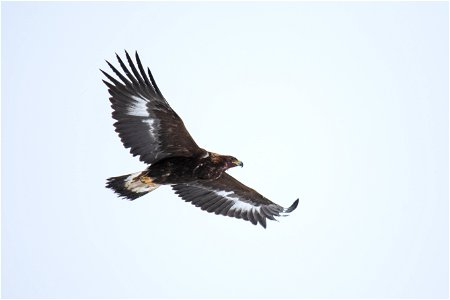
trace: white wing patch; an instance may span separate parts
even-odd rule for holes
[[[140,117],[149,117],[149,115],[147,109],[147,104],[148,100],[143,97],[133,96],[130,97],[135,101],[128,107],[127,111],[129,115]]]
[[[150,132],[153,137],[156,137],[155,132],[155,128],[154,123],[156,122],[152,119],[145,119],[143,120],[142,121],[142,122],[148,125],[149,129]]]
[[[154,119],[152,119],[147,109],[147,104],[149,100],[142,96],[138,96],[132,95],[131,97],[134,101],[127,107],[127,111],[128,115],[133,116],[140,117],[144,117],[144,119],[141,119],[141,122],[146,124],[148,128],[150,136],[156,141],[158,140],[157,127],[158,126]],[[158,148],[157,144],[154,148]]]
[[[229,209],[233,209],[243,211],[251,211],[256,210],[259,214],[260,210],[260,207],[257,207],[249,203],[247,203],[239,199],[240,198],[229,196],[234,193],[232,191],[228,192],[222,191],[212,191],[217,195],[232,201],[234,202],[233,206]]]
[[[149,114],[147,110],[147,106],[148,100],[142,96],[138,96],[132,95],[131,97],[134,101],[127,109],[127,113],[132,116],[141,117],[145,117],[148,119],[142,119],[142,122],[148,125],[149,130],[151,135],[155,140],[157,136],[156,133],[155,124],[155,120],[151,119]]]

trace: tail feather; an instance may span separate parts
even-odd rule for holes
[[[152,183],[149,177],[145,176],[146,172],[145,171],[126,175],[108,178],[107,180],[106,187],[111,189],[117,194],[121,197],[130,200],[134,200],[156,189],[160,185]]]

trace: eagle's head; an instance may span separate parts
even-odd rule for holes
[[[209,159],[213,164],[222,168],[222,170],[226,170],[233,167],[239,166],[243,167],[243,163],[235,157],[226,155],[221,155],[216,153],[210,152],[208,152],[207,157],[206,155],[205,159]]]
[[[239,160],[232,156],[222,156],[223,158],[225,168],[227,169],[238,166],[243,167],[243,162]]]

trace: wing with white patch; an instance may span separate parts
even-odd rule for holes
[[[246,186],[225,172],[219,179],[212,181],[198,181],[188,184],[176,184],[171,186],[175,192],[184,200],[208,212],[237,218],[252,222],[255,225],[259,223],[266,229],[266,218],[273,220],[278,216],[284,216],[296,209],[299,200],[298,199],[288,208],[284,208],[279,205],[272,202],[254,190]]]
[[[130,152],[135,156],[140,156],[140,160],[150,164],[160,159],[170,156],[190,156],[203,150],[199,148],[188,132],[180,118],[169,105],[161,93],[149,69],[147,77],[136,51],[137,68],[126,51],[125,53],[131,72],[117,54],[116,56],[125,76],[107,61],[109,66],[119,79],[117,79],[103,71],[102,71],[109,81],[102,80],[108,87],[113,111],[112,116],[117,121],[114,125],[125,147],[130,148]]]

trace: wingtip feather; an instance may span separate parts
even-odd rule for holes
[[[289,213],[293,211],[297,208],[299,201],[299,199],[297,199],[289,208],[285,209],[284,213]]]
[[[126,50],[123,51],[125,51],[125,55],[128,61],[131,61],[131,57],[130,56]]]

